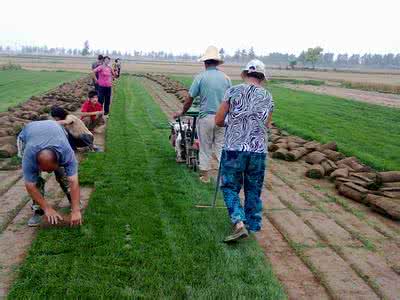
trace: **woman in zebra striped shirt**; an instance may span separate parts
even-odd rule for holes
[[[233,233],[226,238],[224,242],[232,242],[248,236],[249,232],[256,232],[261,229],[262,209],[262,202],[260,198],[265,175],[267,152],[267,129],[271,123],[274,104],[271,94],[262,86],[266,78],[265,66],[260,60],[251,60],[241,74],[245,83],[234,86],[227,90],[223,101],[215,118],[217,126],[225,127],[225,140],[221,160],[221,187],[230,218],[233,225]],[[245,200],[244,209],[240,202],[239,193],[244,184]]]

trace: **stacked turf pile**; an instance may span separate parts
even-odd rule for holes
[[[303,159],[309,164],[305,175],[308,177],[318,179],[326,177],[334,181],[339,193],[349,198],[367,205],[373,209],[390,217],[400,220],[400,171],[382,172],[378,172],[358,161],[357,157],[347,157],[338,151],[336,142],[332,142],[325,144],[321,144],[315,141],[308,141],[296,136],[291,136],[285,132],[275,127],[271,129],[270,140],[268,148],[274,158],[292,161]]]
[[[136,74],[135,76],[148,78],[149,79],[160,84],[167,93],[175,94],[176,97],[183,103],[188,93],[188,91],[186,87],[178,81],[170,79],[170,78],[164,75],[160,75],[148,73],[146,74]]]
[[[63,84],[41,96],[32,96],[30,99],[23,103],[14,107],[9,108],[7,112],[0,113],[0,158],[5,158],[14,156],[17,152],[16,141],[16,137],[26,123],[33,121],[48,119],[51,106],[56,105],[62,107],[68,111],[76,111],[81,105],[87,95],[88,91],[93,88],[91,85],[91,79],[87,77],[75,81]]]

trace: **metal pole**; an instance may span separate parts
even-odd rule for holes
[[[220,157],[220,160],[217,179],[216,185],[215,192],[212,204],[212,207],[215,208],[216,204],[217,197],[220,185],[221,169],[221,161],[222,161]]]

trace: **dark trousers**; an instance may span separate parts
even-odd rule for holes
[[[104,109],[104,114],[108,116],[110,104],[111,98],[111,87],[107,87],[99,86],[99,90],[98,93],[99,93],[98,97],[99,103],[101,103],[103,105]]]
[[[74,137],[73,135],[69,133],[68,136],[68,140],[70,144],[72,149],[75,150],[79,147],[89,147],[91,150],[93,147],[93,142],[94,140],[93,135],[87,134],[82,134],[78,137]]]

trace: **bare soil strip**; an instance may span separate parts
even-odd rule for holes
[[[363,205],[338,195],[333,184],[329,182],[313,180],[305,177],[306,164],[303,160],[293,163],[270,158],[263,196],[265,221],[263,229],[256,237],[264,251],[278,277],[284,285],[290,299],[341,299],[345,298],[364,299],[397,299],[400,294],[400,224],[370,210]],[[159,84],[141,77],[141,82],[170,118],[173,111],[179,111],[182,105],[174,95],[166,93]]]
[[[282,86],[292,89],[310,92],[318,94],[329,95],[343,98],[350,99],[357,101],[386,106],[396,108],[400,108],[400,95],[375,92],[369,91],[365,91],[353,89],[339,87],[329,86],[318,86],[295,84],[288,84],[282,84]]]

